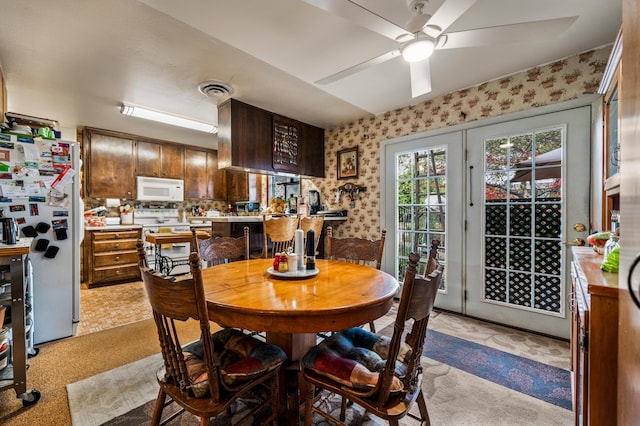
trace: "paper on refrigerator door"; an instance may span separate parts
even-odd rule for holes
[[[63,170],[53,182],[51,185],[51,188],[59,190],[63,190],[65,188],[73,182],[73,178],[77,172],[69,166],[66,166]]]

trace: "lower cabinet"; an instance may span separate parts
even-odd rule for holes
[[[87,230],[85,235],[84,250],[85,276],[88,288],[109,284],[140,279],[140,275],[136,245],[138,239],[142,239],[141,228],[120,228],[116,230],[106,229]]]
[[[604,272],[599,269],[603,258],[590,247],[573,247],[572,278],[572,296],[571,351],[574,395],[573,396],[576,425],[616,425],[617,373],[618,317],[618,274]]]

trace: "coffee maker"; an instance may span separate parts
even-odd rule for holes
[[[2,228],[2,243],[10,245],[16,244],[18,240],[18,228],[16,219],[14,218],[3,217],[1,209],[0,211],[0,225]]]
[[[318,191],[314,190],[310,190],[308,195],[309,201],[309,215],[315,215],[320,209],[320,196]]]

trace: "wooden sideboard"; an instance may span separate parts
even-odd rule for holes
[[[574,396],[574,411],[576,415],[576,425],[616,425],[617,379],[618,327],[618,274],[603,272],[600,268],[603,257],[595,252],[592,247],[573,247],[571,309],[572,313],[571,348]]]

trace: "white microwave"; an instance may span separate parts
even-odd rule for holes
[[[184,180],[137,176],[137,201],[155,201],[178,202],[184,202]]]

